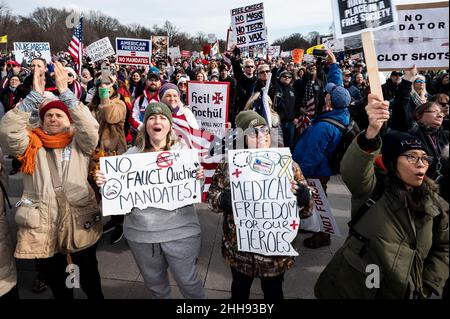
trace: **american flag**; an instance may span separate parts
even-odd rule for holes
[[[207,193],[211,184],[213,176],[218,165],[222,159],[222,155],[208,156],[211,143],[215,137],[214,135],[203,129],[195,129],[191,127],[183,114],[180,115],[172,114],[173,120],[173,129],[178,137],[184,140],[189,147],[194,149],[198,149],[199,151],[200,162],[204,169],[205,177],[206,177],[202,197],[202,201],[205,202]]]
[[[74,30],[74,33],[71,40],[69,44],[68,50],[74,61],[76,65],[78,73],[81,73],[82,52],[83,40],[83,17],[80,17],[80,20]]]

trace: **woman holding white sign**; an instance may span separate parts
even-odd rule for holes
[[[295,259],[291,256],[266,256],[250,252],[239,251],[238,248],[236,227],[233,214],[230,181],[230,177],[228,173],[228,163],[222,162],[218,167],[212,179],[212,183],[207,196],[207,201],[212,210],[218,213],[224,213],[222,254],[230,266],[233,279],[231,288],[232,300],[249,300],[250,291],[254,278],[260,278],[265,300],[283,300],[283,292],[282,285],[284,278],[284,274],[294,263]],[[244,137],[244,144],[246,149],[269,148],[271,143],[270,131],[264,118],[253,111],[241,111],[236,119],[237,127],[246,133]],[[311,215],[312,209],[312,203],[311,194],[299,166],[293,162],[293,167],[295,178],[291,185],[292,192],[297,195],[297,202],[301,219]]]
[[[156,208],[149,208],[142,210],[134,208],[131,213],[125,217],[124,226],[124,234],[132,251],[138,266],[143,276],[146,287],[151,291],[154,298],[163,299],[170,298],[171,291],[168,277],[167,268],[170,267],[172,275],[176,281],[181,292],[188,299],[202,299],[206,298],[201,280],[198,274],[197,261],[200,251],[200,225],[194,205],[190,205],[172,211]],[[172,112],[166,104],[158,102],[150,104],[146,109],[143,124],[137,136],[137,146],[130,148],[125,154],[187,149],[185,142],[174,135],[172,129]],[[96,179],[97,186],[102,187],[107,181],[103,172],[97,170]],[[197,174],[197,179],[204,179],[203,169],[200,165]]]

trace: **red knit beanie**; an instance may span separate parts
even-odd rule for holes
[[[40,109],[39,113],[40,115],[41,121],[44,122],[44,117],[46,112],[51,109],[54,108],[56,108],[64,112],[67,116],[71,124],[73,121],[71,117],[68,109],[64,102],[63,102],[59,100],[55,100],[48,103]]]

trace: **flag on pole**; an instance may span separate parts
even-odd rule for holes
[[[78,74],[81,75],[82,54],[83,48],[83,17],[80,17],[80,20],[74,30],[74,33],[70,42],[69,45],[68,49],[69,53],[74,60],[77,70]]]
[[[0,37],[0,44],[7,43],[8,41],[8,36],[6,35],[4,35]]]

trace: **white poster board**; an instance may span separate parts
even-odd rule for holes
[[[363,33],[367,31],[375,31],[395,24],[396,16],[396,11],[392,0],[373,0],[369,1],[363,0],[332,0],[333,12],[334,27],[337,38],[345,37]]]
[[[135,65],[149,65],[151,61],[151,41],[143,39],[123,38],[116,38],[116,44],[117,62],[118,64]]]
[[[209,34],[208,35],[208,43],[211,44],[215,43],[217,39],[215,34],[211,33]]]
[[[231,25],[233,33],[233,37],[238,47],[247,47],[267,43],[267,32],[265,24],[263,3],[256,4],[234,9],[231,10]]]
[[[172,210],[192,204],[201,202],[201,190],[200,181],[196,179],[196,172],[199,165],[198,150],[186,149],[186,150],[155,152],[105,157],[100,158],[100,170],[106,174],[107,181],[102,188],[102,212],[104,216],[113,215],[123,215],[129,213],[133,208],[144,209],[148,207],[162,208]]]
[[[51,63],[51,59],[50,44],[47,42],[13,42],[14,50],[15,60],[20,64],[25,60],[29,66],[34,58],[41,58],[45,59],[47,63]]]
[[[187,100],[186,102],[199,123],[201,128],[206,130],[218,137],[223,137],[225,133],[225,125],[228,120],[229,90],[230,82],[207,82],[187,81]]]
[[[180,48],[178,45],[177,47],[173,47],[169,48],[169,55],[170,57],[175,59],[180,58],[182,57],[181,50],[180,52]]]
[[[331,38],[324,38],[323,41],[324,48],[330,50],[334,52],[339,52],[344,51],[345,42],[344,38],[337,39]]]
[[[274,57],[279,57],[281,53],[281,46],[269,46],[268,51],[269,52],[267,52],[269,56]]]
[[[234,220],[236,227],[238,250],[256,253],[268,256],[294,256],[298,255],[291,243],[297,235],[299,223],[299,209],[297,205],[296,196],[292,193],[290,181],[293,177],[292,160],[289,148],[260,149],[228,150],[228,158],[230,182]]]
[[[87,54],[90,58],[92,62],[96,62],[107,58],[111,56],[115,55],[115,53],[110,41],[108,37],[105,37],[89,45],[86,49]]]
[[[321,185],[320,180],[316,179],[308,179],[308,184],[312,190],[313,194],[314,210],[314,214],[317,214],[320,220],[320,231],[330,234],[335,235],[340,237],[341,233],[334,217],[331,210],[331,206]]]
[[[449,65],[449,3],[447,2],[417,4],[413,5],[403,5],[397,6],[398,16],[398,23],[390,28],[374,32],[375,46],[379,68],[381,70],[398,70],[410,68],[415,64],[418,69],[448,69]]]

